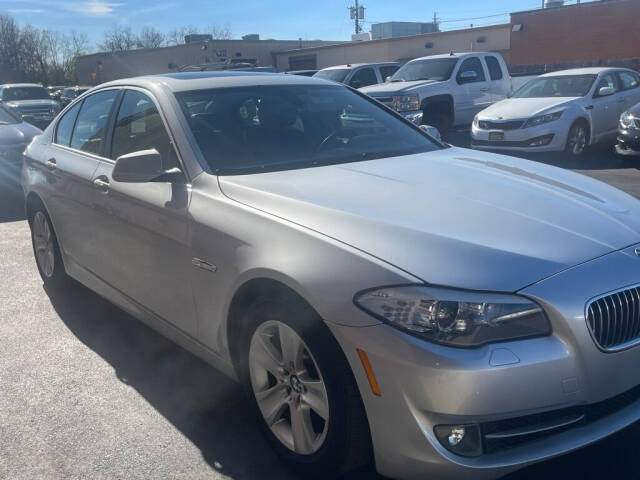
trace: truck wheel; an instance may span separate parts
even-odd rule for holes
[[[423,111],[423,118],[422,123],[437,128],[443,137],[451,130],[453,121],[449,106],[442,104],[434,104],[426,107]]]
[[[327,479],[370,465],[370,436],[362,401],[347,361],[335,340],[323,322],[312,312],[270,299],[254,304],[248,313],[250,317],[245,345],[246,365],[244,379],[248,388],[251,403],[264,433],[276,452],[295,469],[307,477]]]

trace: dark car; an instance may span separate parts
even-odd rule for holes
[[[66,107],[72,101],[76,98],[90,89],[92,87],[84,86],[77,86],[75,87],[68,87],[61,91],[60,98],[59,97],[61,108]]]
[[[618,127],[618,132],[616,150],[617,153],[623,155],[640,155],[640,102],[628,110],[621,115]]]

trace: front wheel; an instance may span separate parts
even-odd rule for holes
[[[325,325],[317,318],[301,312],[296,313],[285,305],[266,301],[253,310],[248,344],[246,378],[251,398],[264,433],[278,454],[296,469],[305,475],[317,478],[330,478],[368,465],[370,461],[370,437],[362,404],[355,381],[342,352]]]
[[[576,157],[581,156],[585,151],[587,147],[589,138],[589,129],[585,122],[579,121],[572,125],[569,131],[565,148],[565,152],[570,155]]]

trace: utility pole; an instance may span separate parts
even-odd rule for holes
[[[364,13],[365,7],[359,5],[359,1],[355,0],[355,6],[349,7],[350,13],[350,17],[355,23],[355,33],[357,34],[361,33],[362,29],[360,25],[360,21],[364,19]]]

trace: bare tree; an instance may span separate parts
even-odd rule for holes
[[[86,34],[74,31],[63,37],[60,50],[61,62],[62,69],[66,82],[73,83],[78,83],[76,67],[77,63],[77,58],[82,55],[88,53],[91,49],[89,40]]]
[[[130,27],[116,26],[104,32],[103,42],[97,46],[100,50],[105,51],[112,52],[129,50],[137,48],[138,43],[138,39]]]
[[[20,30],[16,22],[12,17],[5,15],[0,15],[0,81],[3,82],[19,81],[24,79],[21,69],[20,62]]]
[[[193,25],[189,25],[174,29],[169,32],[167,36],[167,45],[178,45],[186,43],[184,37],[187,35],[199,33],[197,27]]]
[[[153,27],[144,27],[139,34],[137,38],[137,44],[138,48],[157,48],[165,45],[166,39],[166,35]]]
[[[227,40],[233,37],[232,33],[228,24],[224,26],[218,26],[214,24],[209,30],[212,35],[213,39]]]

